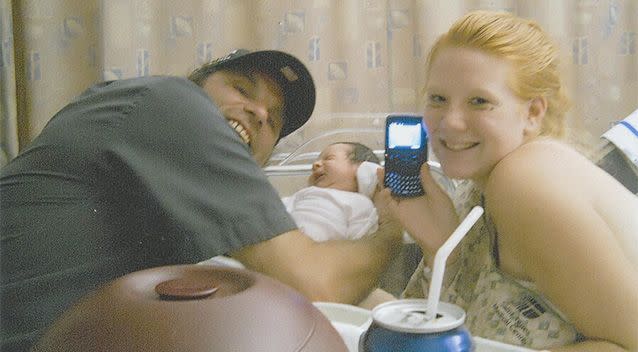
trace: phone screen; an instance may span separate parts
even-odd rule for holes
[[[422,117],[419,115],[405,114],[390,114],[386,120],[386,133],[385,172],[384,184],[389,188],[394,195],[401,197],[412,197],[424,194],[420,180],[420,167],[427,159],[427,132],[422,123]]]
[[[397,148],[418,149],[422,147],[422,138],[421,125],[419,124],[399,122],[391,122],[388,127],[388,148],[393,149]]]

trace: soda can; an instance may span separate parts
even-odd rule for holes
[[[359,351],[366,352],[388,352],[392,351],[411,352],[424,352],[428,351],[447,352],[469,352],[475,350],[474,342],[467,328],[463,325],[465,320],[465,311],[458,306],[443,302],[439,302],[436,317],[429,321],[425,320],[426,299],[407,299],[383,303],[375,307],[372,312],[373,321],[369,328],[361,337],[359,343]]]

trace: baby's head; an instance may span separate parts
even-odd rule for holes
[[[326,147],[321,153],[319,157],[313,164],[312,169],[312,173],[308,180],[309,185],[318,187],[335,189],[354,192],[358,192],[357,174],[357,170],[362,163],[366,161],[378,164],[381,162],[371,149],[362,144],[354,142],[337,142]]]

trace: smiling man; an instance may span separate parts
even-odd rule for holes
[[[278,140],[302,126],[311,116],[315,102],[315,88],[309,72],[297,58],[279,51],[239,51],[198,68],[187,79],[179,77],[146,77],[100,83],[93,86],[56,114],[34,141],[0,172],[0,242],[1,351],[27,351],[52,321],[77,300],[100,285],[124,274],[155,266],[196,263],[221,254],[230,255],[250,269],[266,273],[295,288],[311,299],[355,303],[367,295],[400,243],[401,231],[387,216],[382,203],[377,204],[381,218],[378,235],[358,241],[333,241],[317,243],[300,233],[262,169]]]

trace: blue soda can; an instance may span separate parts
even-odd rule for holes
[[[469,332],[463,324],[465,320],[465,313],[463,309],[455,305],[443,302],[439,302],[437,316],[429,322],[425,320],[426,299],[407,299],[388,302],[376,306],[372,312],[373,321],[369,328],[361,337],[359,343],[359,352],[388,352],[392,351],[411,352],[424,352],[428,351],[447,352],[469,352],[475,350],[475,345]]]

